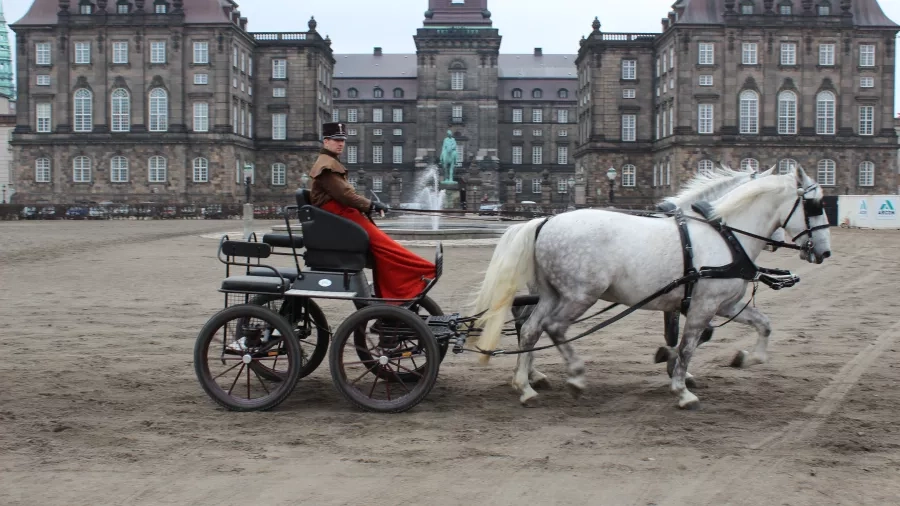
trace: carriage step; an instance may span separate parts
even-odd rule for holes
[[[426,324],[430,326],[443,327],[449,327],[455,324],[459,317],[459,313],[453,313],[445,315],[428,316],[426,320]]]

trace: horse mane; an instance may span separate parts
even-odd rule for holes
[[[796,187],[793,173],[756,179],[741,186],[710,203],[713,209],[713,218],[721,218],[727,222],[730,216],[740,211],[750,202],[765,194],[776,192],[796,193]]]
[[[735,170],[725,165],[718,165],[709,173],[698,173],[690,180],[685,183],[679,193],[673,196],[667,197],[663,200],[670,202],[678,207],[688,205],[698,201],[709,200],[712,195],[716,198],[724,193],[723,191],[739,186],[748,180],[753,173],[752,171]]]

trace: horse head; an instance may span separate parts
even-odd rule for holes
[[[816,181],[809,177],[799,164],[793,171],[793,176],[796,183],[796,198],[793,205],[782,226],[796,245],[801,247],[800,258],[812,263],[820,264],[831,256],[830,243],[830,226],[824,212],[823,205],[824,192]]]

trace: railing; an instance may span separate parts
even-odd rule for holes
[[[606,41],[639,41],[644,40],[651,41],[656,39],[660,34],[646,33],[601,33],[601,40]]]
[[[292,33],[252,33],[254,40],[263,42],[280,41],[294,41],[307,40],[308,33],[301,33],[294,32]]]

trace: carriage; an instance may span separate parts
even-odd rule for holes
[[[772,176],[765,183],[729,182],[729,186],[755,186],[732,198],[747,208],[733,207],[734,217],[749,217],[750,232],[727,226],[703,200],[690,206],[696,215],[687,217],[678,207],[652,215],[675,217],[677,247],[664,237],[652,238],[665,248],[680,247],[684,254],[683,277],[669,265],[659,267],[652,278],[641,268],[642,285],[626,294],[628,309],[574,337],[564,340],[565,330],[597,300],[568,300],[539,283],[531,287],[538,234],[546,224],[545,252],[591,262],[593,252],[578,252],[572,219],[584,226],[584,216],[572,212],[511,227],[497,246],[475,306],[486,308],[474,316],[446,313],[427,295],[443,275],[443,248],[438,244],[435,255],[435,276],[415,298],[403,300],[376,298],[363,270],[372,266],[367,233],[359,224],[310,205],[308,189],[297,190],[297,205],[284,208],[287,234],[265,234],[259,242],[254,235],[244,240],[221,239],[217,256],[227,269],[219,291],[223,293],[226,307],[211,317],[198,334],[194,352],[195,371],[205,392],[223,407],[238,411],[266,410],[277,406],[290,394],[299,379],[311,374],[327,356],[333,384],[349,402],[367,411],[394,413],[412,409],[428,395],[437,379],[439,367],[452,345],[453,352],[475,351],[488,357],[506,353],[520,355],[514,382],[524,404],[536,396],[531,386],[545,378],[532,367],[531,352],[557,346],[568,364],[570,390],[582,391],[584,367],[567,343],[599,330],[641,308],[686,314],[710,309],[695,302],[714,302],[722,309],[686,323],[684,337],[667,367],[681,408],[697,407],[699,401],[685,386],[688,359],[714,316],[726,316],[756,327],[760,336],[752,356],[743,351],[738,366],[765,361],[765,347],[768,341],[768,319],[757,310],[737,306],[748,283],[762,282],[775,289],[791,286],[800,280],[788,271],[757,267],[754,261],[762,247],[744,250],[734,233],[747,235],[768,244],[800,250],[801,257],[820,264],[830,254],[820,188],[799,169],[792,175]],[[348,300],[355,309],[333,332],[317,300]],[[520,350],[508,353],[495,348],[500,333],[518,335]],[[601,281],[579,277],[567,274],[572,294]],[[292,257],[293,267],[278,267],[263,262],[276,254]],[[605,228],[622,227],[610,213],[595,214]],[[794,234],[794,244],[768,239],[778,229]],[[554,344],[533,349],[542,329],[547,331]],[[511,309],[516,327],[502,330],[503,315]],[[467,347],[467,339],[474,337],[489,344],[484,350]],[[636,255],[626,249],[621,260],[609,254],[605,262],[631,261]],[[725,262],[717,267],[694,267],[695,255],[702,261]],[[296,212],[303,235],[294,235],[290,216]],[[529,282],[530,295],[515,295],[519,286]],[[635,228],[634,223],[618,235],[627,238]],[[700,279],[712,279],[702,288],[693,288]],[[647,248],[649,237],[639,237],[642,247]],[[643,254],[653,262],[656,250]],[[613,301],[603,312],[623,302]],[[697,227],[688,232],[688,219]],[[674,290],[685,286],[681,297]],[[605,276],[599,265],[594,270]]]

